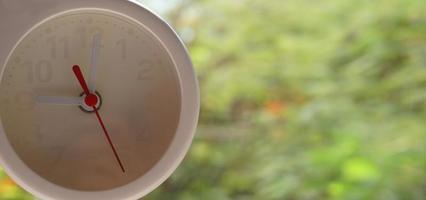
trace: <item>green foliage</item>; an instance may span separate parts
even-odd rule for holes
[[[170,11],[168,19],[181,35],[189,47],[200,80],[202,108],[200,124],[196,138],[189,154],[173,176],[145,199],[219,200],[272,199],[426,199],[426,0],[335,0],[331,1],[293,0],[185,0]]]
[[[426,195],[426,14],[426,2],[418,0],[400,1],[325,1],[241,0],[237,1],[215,0],[190,1],[178,8],[172,21],[184,38],[189,28],[196,36],[186,40],[199,75],[202,95],[202,110],[200,126],[191,152],[173,177],[146,199],[372,199],[424,199]]]
[[[29,194],[25,192],[20,188],[8,177],[6,175],[0,167],[0,199],[3,200],[33,200],[34,198]]]

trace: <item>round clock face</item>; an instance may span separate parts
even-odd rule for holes
[[[63,13],[50,18],[32,28],[20,41],[12,51],[5,65],[0,84],[0,114],[5,133],[12,147],[23,162],[42,178],[63,187],[77,190],[90,191],[107,190],[128,184],[146,174],[163,156],[174,137],[179,122],[180,106],[180,87],[175,65],[168,52],[159,39],[141,24],[126,16],[109,11],[85,9]],[[83,88],[85,83],[88,87],[88,93]]]

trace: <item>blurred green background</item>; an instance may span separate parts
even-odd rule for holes
[[[199,0],[177,0],[161,1],[151,0],[142,2],[165,18],[177,31],[187,45],[195,65],[200,83],[202,107],[199,126],[193,146],[182,164],[170,179],[144,199],[212,200],[281,199],[377,199],[381,200],[412,199],[426,199],[426,0]],[[34,199],[30,195],[20,189],[0,170],[0,199]]]

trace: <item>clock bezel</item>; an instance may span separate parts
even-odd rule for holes
[[[92,10],[103,10],[130,17],[149,29],[164,45],[175,64],[181,91],[181,110],[178,127],[175,135],[168,149],[161,159],[147,174],[128,184],[111,190],[87,192],[68,189],[47,181],[34,172],[22,162],[9,143],[0,119],[0,163],[8,174],[21,186],[26,190],[38,197],[44,199],[137,199],[149,193],[157,187],[168,178],[181,162],[183,158],[188,150],[194,135],[199,113],[199,93],[198,84],[190,58],[184,45],[172,28],[163,20],[145,7],[133,1],[97,0],[77,0],[64,3],[60,0],[48,0],[43,7],[34,7],[30,5],[21,8],[36,14],[24,17],[19,14],[9,13],[11,17],[16,16],[18,27],[7,30],[0,30],[1,33],[7,32],[6,36],[0,40],[14,42],[13,48],[8,48],[6,43],[5,47],[0,50],[0,80],[3,76],[4,70],[7,59],[13,51],[19,42],[35,27],[39,24],[51,18],[66,12],[85,9]],[[5,17],[2,21],[0,18],[0,24],[5,24]]]

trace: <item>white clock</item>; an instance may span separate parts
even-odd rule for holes
[[[191,62],[186,49],[173,30],[159,17],[135,2],[120,0],[42,0],[12,1],[0,0],[0,142],[0,163],[11,177],[26,190],[43,200],[54,199],[138,199],[153,190],[169,177],[182,160],[190,145],[195,131],[199,109],[199,95],[197,82]]]

